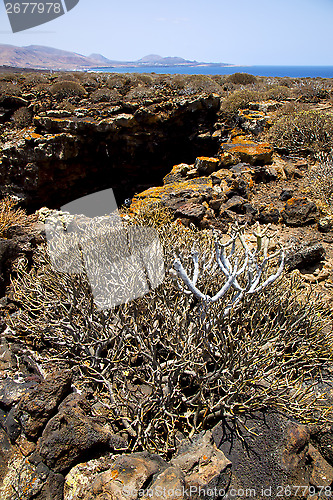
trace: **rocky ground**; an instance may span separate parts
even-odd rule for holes
[[[135,75],[21,75],[16,73],[1,79],[1,148],[0,179],[2,196],[11,194],[30,212],[45,205],[55,209],[79,196],[113,186],[119,204],[130,197],[129,215],[155,202],[169,209],[180,224],[205,229],[217,229],[225,233],[233,222],[247,225],[249,232],[255,223],[270,224],[277,232],[277,238],[287,249],[286,272],[295,270],[331,304],[333,281],[333,221],[329,204],[323,202],[314,173],[319,163],[318,149],[330,152],[333,129],[326,135],[327,144],[318,143],[316,134],[307,143],[283,144],[284,136],[269,135],[285,106],[300,106],[299,113],[323,112],[327,118],[332,114],[332,81],[258,79],[240,83],[227,78]],[[115,433],[93,390],[79,383],[79,373],[55,362],[46,367],[38,358],[38,345],[26,345],[11,329],[8,317],[17,313],[10,279],[15,275],[22,257],[31,263],[37,248],[45,239],[42,224],[35,223],[28,231],[16,226],[9,229],[0,240],[1,301],[0,390],[0,495],[3,500],[43,500],[134,499],[138,497],[193,498],[290,498],[330,498],[333,481],[333,428],[328,422],[321,425],[307,425],[274,410],[252,413],[243,417],[241,434],[230,414],[210,429],[191,436],[178,435],[176,454],[163,456],[145,451],[131,453],[126,432]],[[236,92],[247,92],[252,98],[230,110],[230,97]],[[327,397],[331,402],[331,380],[329,376],[325,381]]]

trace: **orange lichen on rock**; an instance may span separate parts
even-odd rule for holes
[[[229,152],[225,151],[220,155],[219,160],[219,166],[222,167],[227,167],[233,165],[234,165],[237,163],[237,159]]]
[[[163,179],[163,183],[165,184],[169,184],[176,181],[181,181],[183,177],[185,177],[188,171],[192,168],[193,168],[193,165],[190,165],[183,163],[175,165],[174,165],[172,169]]]
[[[223,151],[226,151],[237,157],[240,162],[246,162],[252,164],[252,165],[257,164],[263,165],[271,163],[273,154],[273,149],[270,144],[266,143],[256,143],[247,139],[243,136],[241,136],[233,139],[231,143],[223,144]]]
[[[173,193],[178,194],[184,191],[193,191],[194,194],[201,191],[205,191],[209,188],[212,188],[212,178],[202,177],[201,178],[188,180],[180,182],[175,182],[167,184],[163,186],[149,188],[141,193],[135,195],[132,201],[130,208],[131,212],[136,212],[145,207],[157,202],[163,202],[163,200],[169,198]]]
[[[203,157],[197,157],[194,166],[200,174],[206,174],[208,175],[215,171],[218,167],[219,163],[219,159],[217,158],[211,157],[207,157],[201,156]]]

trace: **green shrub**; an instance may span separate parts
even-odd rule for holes
[[[296,110],[282,116],[274,122],[268,134],[268,140],[272,142],[276,147],[289,150],[307,150],[315,152],[327,150],[331,149],[333,145],[333,118],[330,114],[316,110],[306,110],[300,111]]]
[[[243,85],[256,84],[257,82],[257,78],[253,75],[252,74],[236,72],[236,73],[227,76],[226,78],[226,82]]]
[[[65,98],[72,97],[86,97],[87,93],[83,86],[77,82],[73,81],[68,81],[64,80],[64,81],[55,83],[50,87],[50,91],[57,100],[61,100]]]

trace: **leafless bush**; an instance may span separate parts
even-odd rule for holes
[[[310,79],[304,81],[304,80],[295,87],[294,92],[295,95],[300,102],[318,103],[324,99],[328,99],[330,95],[329,90],[330,88],[327,83],[320,80],[314,79]]]
[[[17,84],[15,84],[8,82],[0,82],[0,93],[1,97],[8,96],[20,96],[22,91],[21,86]]]
[[[8,231],[12,228],[18,226],[29,230],[33,224],[37,219],[35,215],[27,215],[26,211],[20,208],[16,208],[17,204],[16,200],[8,196],[7,196],[0,201],[0,237],[8,237]]]
[[[49,84],[45,83],[40,83],[36,85],[35,85],[32,90],[33,93],[38,95],[39,96],[44,96],[51,95],[51,88]]]
[[[302,290],[302,283],[294,276],[280,280],[254,297],[247,296],[233,308],[232,315],[224,317],[225,300],[215,301],[202,316],[202,302],[178,290],[169,276],[161,286],[139,299],[106,312],[96,310],[88,281],[84,275],[57,273],[52,269],[45,249],[40,247],[34,266],[30,272],[22,266],[12,284],[13,297],[20,309],[9,323],[17,338],[40,349],[40,359],[61,361],[77,367],[83,378],[94,386],[105,388],[99,395],[101,404],[109,411],[111,424],[115,430],[126,429],[130,437],[132,450],[144,448],[162,453],[174,451],[176,431],[189,435],[211,426],[214,421],[225,414],[239,419],[244,412],[274,407],[305,420],[316,418],[315,394],[310,389],[330,355],[331,339],[323,335],[324,309]],[[165,252],[166,264],[171,267],[175,252],[183,251],[183,261],[191,261],[190,250],[195,242],[201,256],[210,255],[214,250],[214,240],[208,231],[197,232],[171,221],[169,214],[160,208],[134,216],[128,223],[150,223],[158,228]],[[223,273],[202,268],[197,285],[208,295],[219,289],[225,281]],[[305,300],[299,301],[300,291]]]

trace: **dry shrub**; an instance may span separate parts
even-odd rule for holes
[[[36,85],[43,84],[48,84],[49,82],[49,78],[44,74],[36,73],[26,74],[24,81],[24,85],[27,87],[35,87]]]
[[[87,93],[83,86],[79,83],[74,81],[67,81],[66,80],[59,82],[55,83],[50,87],[50,91],[57,100],[62,100],[66,98],[73,97],[86,97]]]
[[[272,142],[276,147],[292,151],[305,150],[316,152],[324,150],[328,150],[332,148],[333,128],[333,118],[330,114],[316,110],[300,110],[296,109],[278,118],[273,124],[268,134],[268,140]]]
[[[21,107],[23,108],[20,108],[14,112],[11,118],[14,123],[18,128],[22,128],[27,127],[32,123],[33,114],[31,110],[26,107]]]
[[[124,100],[130,101],[143,100],[152,98],[154,96],[154,92],[153,90],[143,86],[138,86],[131,90],[124,96]]]
[[[42,96],[51,95],[51,88],[50,84],[44,83],[39,83],[33,87],[32,92],[39,96],[39,95]]]
[[[271,407],[277,408],[306,422],[319,418],[313,384],[319,380],[322,370],[331,359],[332,338],[323,333],[328,313],[320,303],[309,296],[296,275],[281,280],[251,299],[241,302],[228,318],[223,318],[223,303],[217,303],[203,312],[202,305],[178,290],[168,274],[163,284],[143,297],[108,311],[96,311],[89,284],[84,275],[70,275],[53,271],[44,247],[35,256],[35,265],[29,273],[23,266],[12,283],[13,297],[20,309],[9,322],[14,336],[39,349],[39,359],[47,363],[53,359],[77,368],[83,380],[99,390],[99,401],[109,412],[109,420],[114,431],[127,429],[132,450],[145,449],[166,454],[175,450],[175,435],[179,430],[188,436],[209,427],[225,414],[240,420],[244,413]],[[201,254],[211,254],[214,245],[209,231],[197,232],[171,221],[171,215],[164,210],[152,208],[134,217],[131,222],[149,224],[158,229],[165,252],[166,268],[170,267],[175,249],[181,249],[186,263],[194,240]],[[208,291],[219,286],[223,280],[218,273],[204,272],[200,275],[200,288]]]
[[[110,89],[106,87],[103,87],[96,90],[92,93],[90,97],[92,102],[96,103],[101,102],[118,102],[121,98],[121,96],[119,92],[115,89]]]
[[[250,102],[256,102],[260,98],[258,92],[251,90],[239,90],[235,91],[225,98],[223,100],[221,104],[221,110],[228,113],[234,114],[238,112],[238,110],[246,108]]]
[[[17,201],[9,196],[7,196],[0,201],[0,237],[4,238],[8,237],[10,230],[17,226],[27,230],[29,230],[36,221],[37,219],[35,215],[27,215],[25,209],[17,208]]]
[[[227,76],[226,81],[229,82],[236,84],[244,85],[255,84],[257,83],[257,79],[254,75],[246,73],[237,72],[235,73]]]
[[[61,104],[58,105],[58,109],[70,112],[70,113],[74,113],[77,107],[68,100],[66,99],[62,101]]]
[[[211,78],[207,76],[203,75],[178,75],[174,75],[171,80],[171,88],[177,91],[178,95],[190,96],[199,93],[211,94],[213,93],[222,94],[222,88]]]
[[[1,81],[3,82],[0,82],[0,93],[1,97],[8,96],[20,96],[22,92],[21,86],[17,84],[10,83]]]
[[[271,100],[282,101],[287,99],[291,97],[292,93],[290,89],[286,86],[282,85],[275,85],[277,86],[272,86],[268,89],[265,91],[264,96],[266,99]]]
[[[305,81],[298,85],[294,91],[295,95],[300,102],[311,103],[318,103],[323,100],[329,98],[330,94],[326,83],[316,79],[312,79],[309,81]]]
[[[316,162],[309,172],[309,176],[311,184],[311,194],[319,201],[319,206],[323,206],[325,212],[331,217],[333,216],[333,153],[332,151],[328,153],[321,152],[316,155]]]

